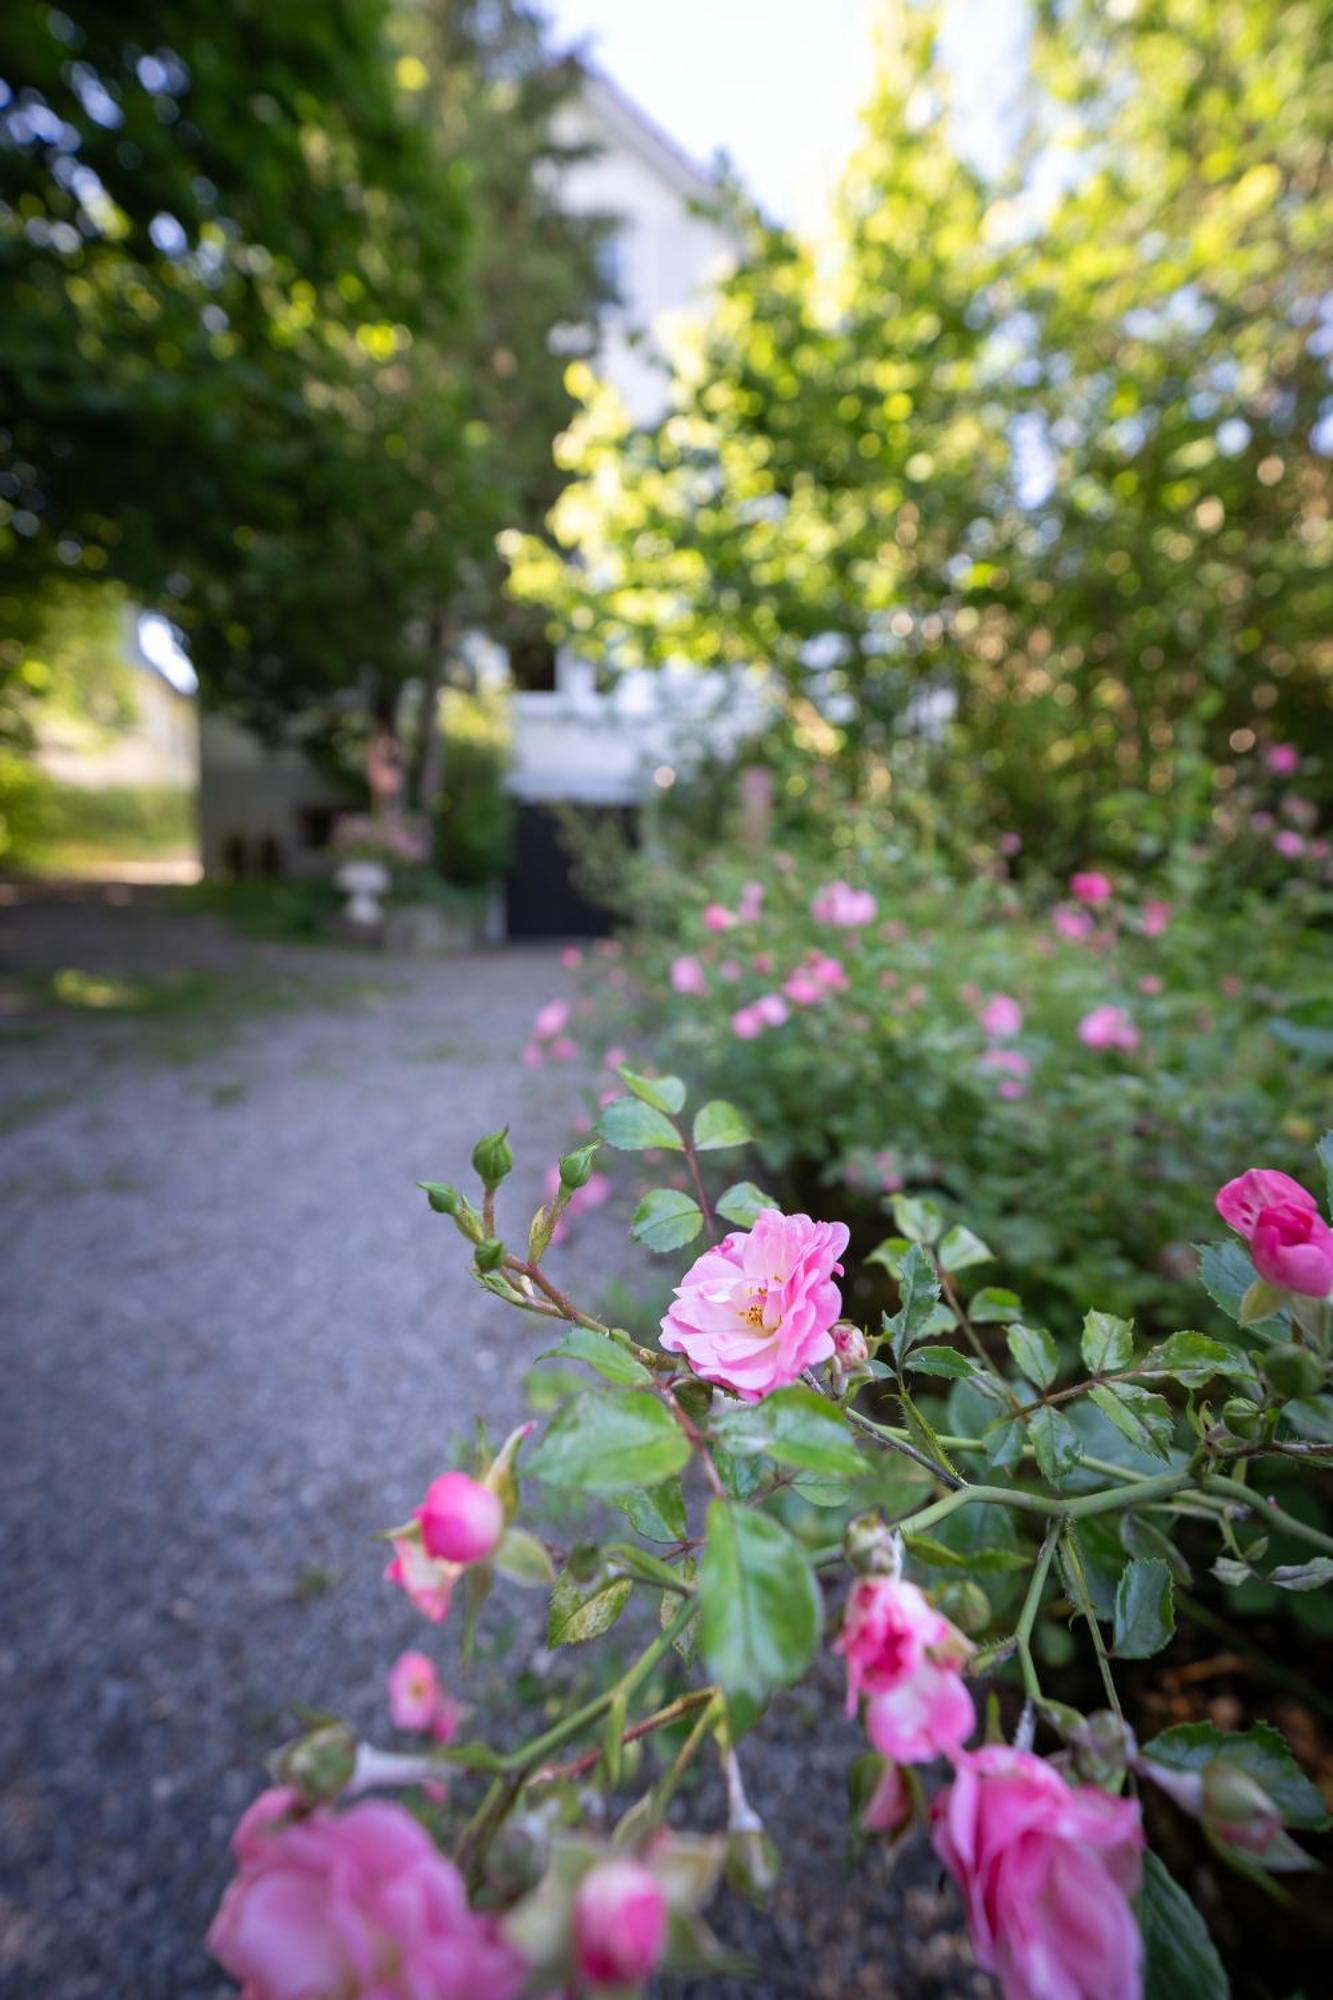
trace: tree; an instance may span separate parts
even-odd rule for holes
[[[610,667],[664,662],[767,667],[794,700],[806,734],[860,775],[912,718],[915,689],[947,688],[956,720],[925,746],[935,794],[1029,834],[1054,866],[1103,844],[1148,858],[1225,810],[1228,756],[1272,733],[1313,740],[1328,726],[1330,577],[1328,458],[1329,7],[1264,0],[1148,0],[1110,10],[1069,0],[1039,10],[1031,141],[1005,186],[985,187],[954,157],[930,9],[899,0],[865,119],[865,138],[842,180],[828,250],[818,254],[753,220],[748,251],[696,345],[679,358],[673,412],[655,432],[637,432],[592,381],[563,453],[577,477],[553,510],[550,540],[513,539],[514,589]]]
[[[577,476],[552,513],[553,544],[510,538],[516,592],[549,607],[556,623],[601,659],[623,666],[687,659],[703,666],[767,666],[795,698],[814,697],[853,753],[887,738],[919,683],[944,660],[941,606],[956,595],[950,574],[962,537],[985,511],[1005,461],[1003,422],[989,402],[985,372],[995,311],[987,292],[993,264],[981,231],[985,192],[947,146],[947,100],[932,71],[934,23],[929,12],[906,10],[886,32],[863,139],[840,187],[829,254],[822,257],[751,211],[746,251],[698,338],[678,355],[672,411],[654,431],[634,432],[612,397],[583,374],[584,410],[562,450]]]
[[[464,495],[480,482],[459,396],[432,405],[427,494],[412,479],[412,350],[439,342],[459,322],[467,210],[460,174],[443,171],[431,133],[393,82],[384,0],[207,6],[200,0],[119,5],[73,0],[67,10],[9,10],[0,31],[0,282],[7,300],[0,345],[3,606],[11,658],[54,579],[113,579],[184,626],[206,690],[264,721],[372,673],[387,685],[412,669],[420,646],[410,619],[422,576],[456,572],[465,556]],[[448,507],[432,512],[429,494],[447,489]]]

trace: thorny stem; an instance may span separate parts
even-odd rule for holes
[[[532,1776],[550,1754],[601,1717],[619,1697],[628,1697],[651,1673],[695,1615],[695,1605],[691,1599],[618,1681],[536,1738],[502,1757],[500,1771],[462,1834],[456,1858],[473,1887],[478,1883],[491,1840]]]
[[[540,1290],[549,1304],[545,1306],[535,1300],[527,1305],[527,1310],[563,1320],[598,1333],[629,1351],[643,1365],[660,1372],[674,1365],[667,1357],[636,1342],[621,1329],[615,1328],[576,1307],[570,1298],[549,1279],[538,1263],[508,1256],[502,1268],[519,1274]]]
[[[683,1124],[679,1118],[672,1118],[671,1122],[680,1136],[683,1151],[692,1178],[705,1226],[712,1242],[716,1244],[718,1240],[717,1222],[706,1193],[695,1147],[686,1132]]]
[[[935,1259],[943,1294],[966,1340],[987,1372],[1000,1385],[1011,1408],[1017,1413],[1019,1402],[1011,1387],[1004,1379],[986,1348],[962,1302],[951,1275]]]
[[[1213,1475],[1203,1481],[1204,1491],[1225,1498],[1257,1514],[1278,1530],[1289,1534],[1326,1554],[1333,1555],[1333,1538],[1289,1514],[1277,1504],[1239,1481],[1220,1475]]]
[[[871,1438],[883,1448],[897,1451],[932,1474],[935,1479],[951,1489],[961,1488],[964,1483],[958,1476],[889,1427],[881,1425],[850,1406],[843,1406],[842,1414],[852,1426]],[[818,1394],[826,1394],[812,1370],[805,1370],[802,1381]]]
[[[1093,1645],[1107,1699],[1117,1717],[1123,1716],[1103,1637],[1089,1590],[1080,1546],[1074,1525],[1067,1520],[1063,1525],[1064,1542],[1068,1563],[1068,1572],[1074,1583],[1077,1606],[1086,1623]]]
[[[1048,1572],[1062,1528],[1059,1520],[1053,1520],[1042,1544],[1015,1629],[1014,1638],[1018,1651],[1026,1695],[1035,1703],[1043,1700],[1031,1648],[1031,1638]]]
[[[658,1392],[676,1420],[701,1463],[710,1486],[716,1497],[723,1499],[727,1497],[718,1474],[707,1439],[701,1433],[668,1387],[658,1384]]]
[[[907,1534],[919,1533],[966,1505],[985,1501],[1054,1518],[1080,1519],[1137,1506],[1148,1500],[1169,1495],[1190,1484],[1194,1474],[1189,1467],[1145,1478],[1132,1485],[1100,1489],[1088,1494],[1065,1497],[1050,1496],[1021,1489],[972,1484],[947,1494],[916,1514],[900,1517]]]
[[[687,1693],[625,1731],[621,1741],[629,1743],[672,1724],[702,1705],[712,1703],[716,1692],[712,1687]],[[549,1766],[535,1773],[530,1783],[545,1783],[575,1779],[595,1767],[603,1754],[599,1746],[560,1766]]]

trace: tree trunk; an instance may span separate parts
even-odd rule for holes
[[[415,810],[426,815],[433,815],[437,808],[443,777],[443,741],[439,716],[440,696],[444,679],[446,636],[445,618],[441,615],[433,621],[428,663],[423,684],[419,722],[415,782]]]

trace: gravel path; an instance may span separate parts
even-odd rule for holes
[[[552,951],[512,951],[411,966],[345,953],[241,945],[209,919],[171,917],[141,898],[128,904],[36,904],[3,913],[15,990],[0,1046],[0,1227],[6,1271],[0,1453],[0,1993],[39,2000],[212,2000],[228,1991],[199,1945],[226,1873],[225,1842],[296,1702],[331,1706],[384,1737],[383,1673],[401,1645],[421,1641],[420,1621],[379,1579],[383,1553],[368,1535],[403,1514],[478,1413],[496,1430],[515,1420],[532,1345],[470,1282],[452,1229],[427,1213],[414,1180],[463,1176],[474,1136],[511,1118],[520,1165],[511,1210],[532,1213],[543,1167],[568,1140],[579,1080],[571,1071],[521,1072],[512,1058],[535,1007],[569,982]],[[770,1970],[735,1994],[965,1995],[978,1991],[929,1865],[909,1868],[905,1892],[867,1876],[852,1901],[839,1877],[844,1743],[778,1706],[751,1788],[797,1853],[773,1915],[727,1926]],[[173,976],[175,1000],[140,1017],[46,1021],[29,1010],[40,982],[74,969],[73,997],[107,996],[96,980]],[[613,1210],[581,1225],[607,1268],[622,1258],[623,1216]],[[874,1971],[857,1975],[872,1937]]]

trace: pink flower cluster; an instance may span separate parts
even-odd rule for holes
[[[669,1352],[684,1354],[694,1372],[752,1402],[797,1380],[803,1371],[834,1354],[831,1329],[841,1312],[841,1294],[833,1281],[850,1236],[843,1223],[817,1223],[804,1215],[785,1216],[776,1210],[763,1210],[749,1232],[736,1231],[699,1257],[682,1279],[662,1324],[662,1346]]]
[[[540,1068],[547,1062],[566,1062],[578,1057],[578,1045],[565,1031],[570,1020],[571,1008],[569,1001],[557,999],[545,1004],[536,1014],[531,1035],[521,1052],[521,1060],[527,1068]]]
[[[878,910],[877,899],[870,891],[855,889],[842,880],[837,880],[819,889],[811,903],[811,912],[816,921],[843,928],[859,928],[873,922]]]
[[[847,1672],[847,1714],[854,1714],[859,1699],[866,1697],[865,1725],[872,1744],[881,1754],[900,1763],[920,1763],[957,1752],[975,1726],[974,1705],[959,1670],[972,1649],[968,1640],[932,1605],[917,1585],[897,1577],[865,1576],[854,1583],[835,1650],[845,1656]]]
[[[467,1565],[488,1559],[498,1545],[504,1532],[504,1506],[496,1491],[460,1471],[449,1471],[432,1482],[421,1506],[414,1510],[411,1522],[391,1535],[394,1556],[384,1572],[386,1579],[400,1586],[426,1618],[438,1624],[446,1615],[455,1583]]]
[[[1267,1282],[1300,1295],[1321,1298],[1333,1296],[1333,1232],[1321,1216],[1316,1198],[1290,1176],[1277,1170],[1252,1169],[1223,1186],[1216,1198],[1216,1207],[1223,1220],[1245,1240],[1257,1273]]]
[[[1095,871],[1077,872],[1071,876],[1069,884],[1070,891],[1077,901],[1085,905],[1096,906],[1110,902],[1114,893],[1114,886],[1110,878],[1103,873]]]
[[[766,1028],[775,1028],[784,1024],[790,1016],[786,1001],[780,995],[770,993],[739,1009],[733,1014],[731,1024],[734,1035],[741,1040],[751,1040],[763,1033]]]
[[[391,1719],[398,1729],[427,1734],[437,1742],[449,1743],[456,1735],[460,1717],[459,1705],[443,1688],[435,1663],[426,1654],[408,1649],[399,1656],[388,1676],[388,1702]]]
[[[1137,1048],[1139,1041],[1138,1030],[1127,1012],[1118,1006],[1107,1004],[1092,1010],[1082,1017],[1078,1025],[1078,1036],[1085,1046],[1096,1051],[1115,1050],[1127,1053]]]
[[[998,1977],[1007,2000],[1141,2000],[1142,1943],[1132,1904],[1141,1884],[1144,1839],[1138,1801],[1115,1797],[1093,1786],[1070,1786],[1052,1765],[1028,1752],[996,1744],[957,1757],[953,1782],[937,1794],[932,1806],[933,1846],[962,1891],[977,1964]]]
[[[255,1801],[237,1825],[232,1844],[238,1868],[208,1932],[208,1948],[241,1988],[241,2000],[311,2000],[334,1993],[342,2000],[450,2000],[515,2000],[526,1979],[527,1966],[502,1936],[497,1922],[470,1910],[461,1876],[414,1817],[393,1802],[363,1801],[340,1813],[324,1809],[301,1815],[292,1791],[272,1788]]]

